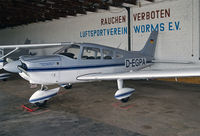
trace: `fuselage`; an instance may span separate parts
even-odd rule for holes
[[[109,47],[96,44],[83,43],[83,44],[72,45],[68,47],[65,47],[58,51],[54,54],[49,56],[23,56],[19,58],[22,63],[21,67],[28,73],[23,72],[19,73],[23,78],[34,84],[44,84],[42,85],[59,84],[72,83],[83,82],[77,79],[77,77],[84,75],[96,73],[112,73],[127,72],[127,71],[139,69],[146,66],[152,58],[145,56],[139,52],[131,52],[119,49]]]

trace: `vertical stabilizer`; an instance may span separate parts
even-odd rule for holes
[[[151,32],[151,33],[144,47],[140,52],[144,55],[149,57],[154,58],[155,51],[157,40],[158,35],[158,31],[155,31]]]

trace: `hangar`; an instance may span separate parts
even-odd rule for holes
[[[198,0],[123,0],[39,0],[4,0],[0,2],[0,45],[18,44],[31,43],[79,42],[82,43],[95,43],[125,50],[138,51],[142,49],[151,32],[155,31],[159,31],[155,56],[155,60],[166,62],[149,67],[149,69],[179,69],[195,67],[199,69],[200,49],[200,44],[199,40],[200,36],[199,9],[200,4]],[[5,135],[13,135],[17,131],[19,136],[21,130],[17,125],[30,121],[30,124],[23,125],[28,131],[24,134],[29,134],[37,130],[42,130],[36,135],[43,135],[45,130],[49,130],[50,134],[69,135],[95,135],[189,135],[197,135],[200,133],[198,113],[199,115],[199,85],[189,84],[181,84],[158,81],[127,81],[128,84],[139,90],[129,103],[123,104],[114,101],[114,99],[110,99],[115,83],[111,81],[107,82],[93,83],[87,85],[83,84],[78,84],[67,93],[62,89],[60,95],[48,103],[50,103],[46,108],[31,114],[25,112],[25,116],[18,110],[14,110],[13,108],[19,107],[20,103],[25,103],[24,96],[29,97],[33,90],[29,88],[27,82],[18,79],[20,77],[14,77],[10,82],[0,82],[0,93],[2,97],[1,106],[4,112],[0,112],[2,123],[0,126],[0,134]],[[52,50],[44,51],[37,50],[38,55],[49,54]],[[66,126],[71,131],[60,130],[58,126]],[[169,64],[168,61],[180,63],[177,65]],[[48,125],[40,122],[40,120],[47,121]],[[79,128],[73,130],[71,124]],[[21,88],[16,88],[17,84],[21,84]],[[31,128],[31,123],[35,126],[35,129]],[[54,126],[56,131],[49,129]],[[194,78],[189,81],[195,83]],[[195,62],[195,65],[187,65]],[[101,90],[96,86],[102,86]],[[15,117],[14,125],[11,125]],[[195,78],[198,83],[199,78]],[[36,127],[38,124],[40,128]],[[48,121],[50,119],[54,121]]]

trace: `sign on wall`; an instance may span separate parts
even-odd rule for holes
[[[139,50],[142,48],[150,34],[153,30],[159,31],[157,46],[156,51],[156,58],[162,59],[175,60],[197,60],[199,55],[195,50],[198,50],[199,47],[193,45],[192,38],[193,27],[193,15],[192,13],[193,9],[193,5],[192,1],[182,0],[175,1],[170,1],[162,2],[144,6],[139,8],[132,8],[132,19],[133,23],[132,28],[133,47],[131,48],[134,50]]]

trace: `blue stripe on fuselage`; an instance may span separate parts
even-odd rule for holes
[[[118,64],[112,64],[98,65],[83,66],[66,67],[62,67],[52,68],[29,68],[25,71],[31,72],[46,71],[50,71],[65,70],[73,70],[86,69],[99,68],[110,67],[125,66],[125,63],[120,63]],[[147,65],[149,63],[152,63],[152,61],[147,61]]]
[[[51,68],[31,68],[33,69],[29,68],[25,71],[32,72],[44,71],[48,71],[63,70],[71,70],[84,69],[97,68],[110,67],[123,66],[126,64],[122,63],[120,64],[115,64],[101,65],[87,66],[83,66],[69,67],[65,67]]]

